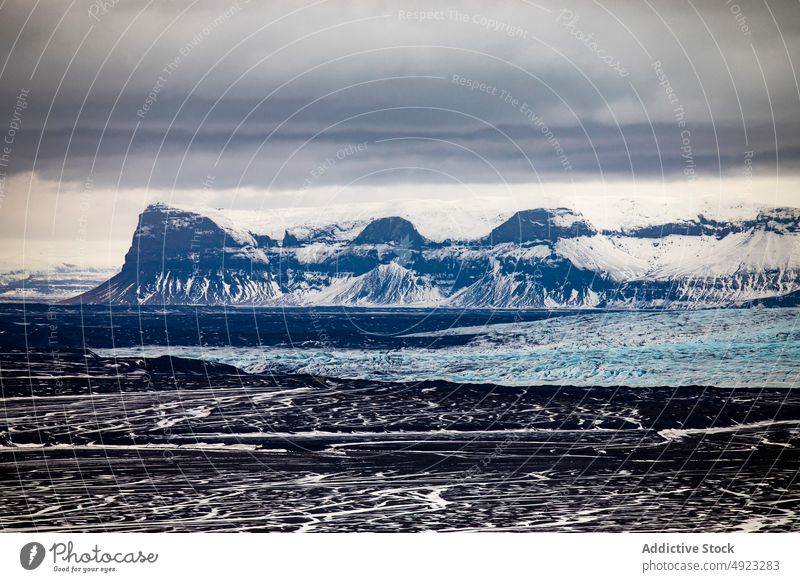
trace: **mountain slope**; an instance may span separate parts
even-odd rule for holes
[[[440,292],[428,278],[418,275],[395,262],[379,266],[365,274],[354,278],[341,278],[322,290],[310,293],[297,299],[297,303],[309,305],[385,306],[434,306],[441,303],[443,298]]]
[[[617,231],[598,231],[581,214],[565,208],[520,210],[492,228],[487,234],[461,240],[424,237],[409,220],[399,216],[378,217],[356,228],[357,219],[341,225],[295,227],[279,241],[268,234],[239,227],[222,211],[203,213],[153,204],[142,213],[122,270],[108,281],[69,302],[127,304],[429,306],[438,305],[462,308],[652,308],[679,309],[741,305],[757,301],[796,303],[800,286],[800,211],[785,208],[759,212],[754,218],[725,222],[699,216],[695,219]]]

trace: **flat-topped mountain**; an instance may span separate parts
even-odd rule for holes
[[[149,206],[140,216],[122,271],[95,289],[71,299],[69,303],[247,305],[447,306],[461,308],[700,308],[758,303],[796,305],[800,286],[800,210],[788,208],[763,210],[751,219],[723,222],[701,216],[688,220],[615,231],[595,229],[580,213],[564,208],[519,210],[479,238],[433,240],[422,235],[410,219],[394,216],[305,228],[295,227],[280,240],[239,226],[220,211],[197,212],[159,204]]]

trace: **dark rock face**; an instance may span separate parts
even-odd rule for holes
[[[639,228],[625,232],[627,235],[640,238],[660,238],[672,235],[697,236],[711,236],[721,239],[731,234],[757,230],[782,234],[793,234],[800,233],[800,214],[796,209],[788,208],[775,208],[768,211],[761,211],[755,219],[737,222],[722,222],[699,215],[696,219]]]
[[[393,244],[400,245],[410,248],[419,249],[424,245],[426,241],[417,231],[413,224],[408,220],[398,217],[386,217],[371,222],[358,236],[353,242],[356,244]]]
[[[492,230],[486,239],[489,244],[512,243],[519,244],[529,242],[554,242],[560,238],[564,238],[595,235],[596,231],[579,215],[567,209],[561,208],[555,210],[543,209],[536,209],[517,212],[505,222]]]
[[[214,213],[206,215],[155,204],[142,212],[121,272],[94,289],[67,302],[117,304],[426,306],[439,305],[460,308],[686,308],[727,306],[758,303],[784,306],[798,304],[800,272],[795,266],[800,213],[792,209],[773,209],[745,222],[725,223],[705,218],[640,228],[623,232],[598,232],[583,216],[566,208],[519,211],[479,240],[433,242],[420,234],[410,220],[394,216],[371,221],[356,236],[342,236],[347,230],[340,225],[307,229],[303,236],[287,231],[281,241],[242,229]],[[708,251],[717,242],[725,255]]]

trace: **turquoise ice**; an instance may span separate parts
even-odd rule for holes
[[[305,373],[332,377],[400,381],[443,380],[460,383],[495,383],[507,385],[649,386],[796,387],[800,378],[800,309],[758,309],[753,308],[674,312],[601,312],[560,317],[538,321],[452,329],[409,336],[432,339],[446,335],[468,336],[465,345],[442,348],[407,348],[394,350],[340,349],[325,347],[218,347],[146,346],[132,349],[102,350],[102,355],[173,355],[229,363],[250,372]]]

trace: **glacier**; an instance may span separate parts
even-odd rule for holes
[[[339,348],[320,342],[298,346],[143,346],[94,350],[104,357],[155,357],[163,354],[230,364],[251,373],[300,373],[347,379],[408,382],[443,380],[458,383],[490,383],[511,386],[549,385],[564,386],[626,386],[635,387],[680,386],[796,388],[800,380],[800,309],[794,308],[768,309],[583,313],[535,321],[452,328],[404,336],[431,341],[428,347],[406,347],[395,349]],[[464,345],[437,348],[437,339],[447,336],[464,336]]]

